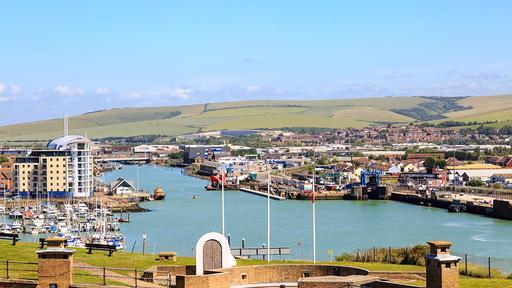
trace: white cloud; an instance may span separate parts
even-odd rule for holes
[[[80,88],[75,87],[66,85],[58,85],[53,88],[52,91],[53,92],[63,96],[73,97],[76,96],[80,96],[84,95],[84,90]]]
[[[128,99],[142,99],[146,97],[146,94],[142,92],[132,91],[124,93],[120,96],[126,97]]]
[[[0,83],[0,95],[2,95],[6,92],[8,88],[6,84],[1,82]]]
[[[257,85],[249,85],[245,87],[246,92],[255,92],[261,90],[261,87]]]
[[[10,94],[16,96],[20,95],[22,92],[22,88],[20,86],[14,85],[10,87]]]
[[[111,93],[111,90],[109,88],[103,87],[99,87],[94,90],[95,93],[99,95],[106,95]]]
[[[193,92],[189,89],[185,88],[182,88],[178,87],[180,88],[175,88],[170,91],[167,95],[176,98],[183,99],[183,100],[191,98],[191,97],[190,93]]]
[[[413,78],[413,74],[395,71],[393,72],[384,73],[383,78],[388,80],[403,79],[409,79]]]
[[[16,99],[22,92],[22,88],[16,85],[9,85],[5,83],[1,82],[0,83],[0,102],[5,102]]]

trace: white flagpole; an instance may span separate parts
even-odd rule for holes
[[[313,221],[312,225],[313,241],[313,261],[315,265],[316,263],[316,215],[315,186],[315,171],[316,169],[314,164],[313,169],[313,174],[312,193],[312,213],[313,213],[312,217]]]
[[[271,182],[271,178],[270,169],[267,168],[268,172],[268,176],[267,195],[267,262],[270,262],[270,215],[271,217],[270,210],[270,202]]]
[[[222,233],[225,237],[225,219],[224,196],[224,183],[225,179],[224,168],[220,171],[222,171],[221,176],[221,198],[221,209],[222,229]]]

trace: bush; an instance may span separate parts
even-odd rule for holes
[[[377,248],[349,253],[345,253],[336,257],[336,261],[366,262],[380,262],[396,264],[403,264],[425,266],[425,261],[424,257],[428,250],[429,249],[427,245],[417,245],[412,247],[392,248]]]

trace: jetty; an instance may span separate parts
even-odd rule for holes
[[[269,195],[268,193],[259,191],[241,187],[239,190],[245,192],[253,194],[260,196],[267,197],[269,197],[274,200],[286,200],[286,198],[284,197],[279,196],[271,194]]]

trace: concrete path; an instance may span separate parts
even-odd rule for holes
[[[114,281],[120,283],[133,287],[137,286],[138,287],[159,287],[159,288],[163,287],[157,284],[140,280],[140,275],[136,282],[134,277],[135,271],[126,273],[127,274],[122,274],[112,271],[107,268],[105,271],[105,278],[110,281]],[[74,268],[79,269],[91,275],[96,277],[103,278],[103,267],[99,267],[91,265],[87,263],[81,262],[74,262]],[[90,284],[103,284],[101,283],[87,283]],[[138,271],[139,273],[144,271]]]

